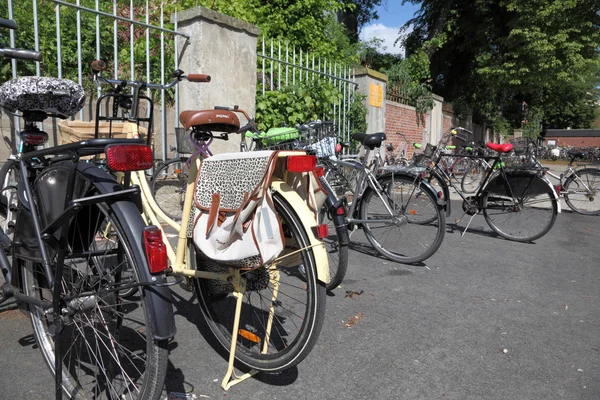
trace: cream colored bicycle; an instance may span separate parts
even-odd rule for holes
[[[123,179],[140,188],[143,216],[147,224],[156,227],[145,231],[144,235],[154,235],[154,251],[149,252],[154,258],[150,263],[166,268],[164,273],[193,278],[200,309],[218,345],[229,352],[229,366],[221,386],[226,389],[259,371],[276,372],[292,367],[304,359],[314,346],[322,326],[325,310],[325,285],[329,278],[326,252],[319,238],[327,234],[315,221],[315,211],[307,206],[311,204],[318,210],[324,198],[319,194],[319,188],[305,184],[307,175],[314,173],[315,157],[299,151],[273,153],[274,164],[268,186],[272,194],[272,202],[279,221],[284,244],[283,249],[273,261],[248,268],[209,259],[198,249],[192,236],[194,224],[201,217],[196,205],[198,194],[198,171],[202,169],[202,161],[198,155],[191,159],[181,221],[175,221],[164,213],[155,201],[143,170],[134,172]],[[182,111],[180,121],[194,139],[203,140],[223,137],[240,129],[239,121],[235,113],[221,110]],[[212,178],[217,186],[225,180],[243,185],[244,175],[250,172],[232,170]],[[97,74],[97,80],[102,84],[132,86],[136,83],[106,79]],[[137,104],[139,91],[134,90],[132,94],[121,95],[130,99],[126,104]],[[224,157],[231,160],[247,157],[256,153],[233,153]],[[238,377],[234,371],[234,364],[250,371]],[[175,245],[167,239],[166,231],[177,232]],[[222,208],[217,210],[215,226],[219,224],[224,213]],[[126,118],[129,122],[136,117],[131,107]],[[198,80],[199,75],[188,75],[188,80]],[[182,73],[175,77],[179,80],[186,78]],[[223,133],[213,135],[213,129]]]

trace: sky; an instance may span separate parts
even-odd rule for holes
[[[384,41],[382,46],[386,47],[384,51],[381,47],[379,51],[390,53],[404,55],[404,49],[398,45],[394,46],[394,42],[399,36],[398,32],[400,27],[407,21],[412,18],[414,13],[419,10],[420,6],[409,3],[402,5],[402,0],[383,0],[385,4],[376,8],[379,18],[371,24],[364,27],[360,35],[361,40],[367,41],[375,37]]]

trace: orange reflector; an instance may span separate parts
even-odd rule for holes
[[[246,339],[255,343],[260,343],[261,340],[260,337],[253,333],[249,331],[243,329],[239,329],[238,332],[239,335]]]
[[[324,167],[320,166],[318,167],[316,167],[316,173],[317,177],[321,177],[325,175]]]
[[[417,215],[417,212],[415,210],[411,209],[412,210],[408,210],[409,213],[413,215]]]
[[[180,174],[182,170],[179,168],[178,168],[174,170],[175,174]]]
[[[163,241],[161,229],[156,226],[149,226],[144,228],[143,233],[146,253],[149,269],[152,274],[160,273],[167,269],[168,263],[166,247]]]
[[[316,167],[316,156],[310,155],[304,155],[300,156],[289,156],[287,159],[287,170],[290,172],[308,172],[313,171]]]
[[[106,147],[107,165],[113,171],[123,172],[130,171],[145,170],[151,168],[153,163],[153,154],[150,146],[139,144],[126,144],[122,145],[110,145]]]

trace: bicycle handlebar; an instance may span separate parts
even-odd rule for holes
[[[7,48],[2,48],[0,51],[0,56],[10,59],[15,59],[29,61],[35,61],[40,62],[42,59],[42,54],[37,51],[21,49]]]

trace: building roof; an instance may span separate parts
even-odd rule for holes
[[[548,129],[546,132],[545,138],[562,137],[600,137],[600,129]]]

